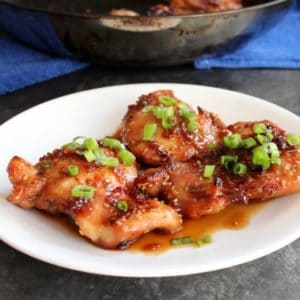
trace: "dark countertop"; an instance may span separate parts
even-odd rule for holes
[[[0,242],[0,299],[79,299],[227,299],[286,299],[293,300],[300,299],[300,238],[288,246],[268,256],[246,264],[220,271],[197,275],[169,278],[143,279],[131,279],[91,275],[68,270],[38,261],[23,254]],[[292,70],[226,70],[196,71],[190,65],[181,67],[148,69],[106,69],[94,67],[81,71],[6,95],[0,97],[0,123],[29,107],[56,97],[82,90],[110,85],[144,82],[169,82],[190,83],[214,86],[239,91],[263,98],[288,109],[300,116],[300,71]]]

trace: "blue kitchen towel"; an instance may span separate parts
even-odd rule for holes
[[[56,36],[49,22],[47,15],[39,12],[31,12],[15,8],[0,3],[0,27],[15,37],[16,39],[9,37],[0,37],[0,95],[27,86],[81,69],[89,65],[85,62],[82,62],[73,57],[71,53],[65,48]],[[20,40],[26,42],[26,45],[18,41]]]
[[[293,69],[300,68],[300,1],[295,0],[293,5],[289,12],[275,27],[254,37],[245,43],[237,44],[232,44],[228,47],[226,47],[217,52],[201,56],[195,60],[194,64],[197,69],[224,68],[288,68]]]

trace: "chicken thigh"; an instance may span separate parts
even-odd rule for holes
[[[225,138],[222,147],[209,152],[197,161],[186,163],[173,162],[157,168],[149,169],[139,175],[135,183],[142,192],[152,197],[158,197],[164,200],[187,218],[198,218],[203,215],[216,213],[233,203],[247,203],[251,201],[261,201],[300,191],[300,147],[293,145],[287,134],[274,123],[267,121],[261,122],[239,122],[228,127],[232,134]]]
[[[93,242],[105,248],[125,248],[140,236],[145,233],[155,229],[161,229],[168,232],[173,232],[181,228],[181,216],[172,208],[154,199],[134,196],[131,192],[133,183],[137,175],[137,170],[135,162],[121,155],[120,151],[99,145],[96,150],[101,154],[100,161],[95,159],[80,147],[76,149],[65,148],[57,150],[41,158],[39,162],[34,166],[17,156],[13,157],[7,168],[10,180],[13,185],[13,191],[8,197],[9,201],[23,208],[36,208],[56,214],[64,214],[70,216],[78,227],[80,234],[88,238]]]
[[[198,108],[198,114],[188,105],[175,97],[172,91],[168,90],[160,90],[149,94],[141,96],[136,105],[130,105],[128,111],[123,120],[121,131],[121,136],[122,140],[128,149],[133,152],[140,162],[154,166],[158,166],[170,161],[184,162],[190,160],[191,158],[201,156],[207,149],[210,144],[217,145],[221,143],[223,136],[227,135],[227,129],[220,119],[214,114],[210,113]]]

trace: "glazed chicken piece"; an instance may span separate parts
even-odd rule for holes
[[[185,14],[205,13],[216,12],[238,9],[242,8],[242,0],[171,0],[169,4],[158,4],[153,6],[149,11],[149,15],[154,16],[180,15]]]
[[[40,159],[39,163],[34,166],[17,156],[13,157],[8,166],[8,172],[10,180],[13,185],[13,191],[8,197],[9,201],[23,208],[37,208],[55,214],[63,214],[71,217],[78,227],[80,234],[88,238],[93,242],[105,248],[125,248],[143,234],[155,229],[159,229],[169,232],[177,231],[181,226],[181,216],[175,210],[159,201],[147,198],[138,199],[131,194],[132,185],[137,175],[137,169],[135,163],[128,165],[120,161],[118,166],[113,167],[100,165],[95,161],[89,163],[84,157],[69,149],[58,149]],[[108,157],[118,157],[118,151],[105,148],[101,148]],[[69,172],[70,165],[78,169],[72,177]]]
[[[188,105],[176,98],[171,90],[160,90],[149,94],[141,96],[136,105],[130,105],[128,111],[123,120],[121,131],[121,139],[128,149],[143,163],[155,166],[161,165],[169,161],[185,162],[192,158],[201,156],[207,149],[209,144],[219,145],[223,137],[228,134],[228,131],[220,119],[214,114],[210,113],[198,108],[198,114]],[[153,137],[145,140],[145,130],[147,126],[154,126]]]
[[[253,162],[254,153],[263,148],[255,149],[262,146],[258,144],[247,149],[241,147],[232,149],[224,146],[214,151],[211,151],[199,161],[184,163],[179,163],[175,162],[167,164],[158,168],[148,169],[137,178],[136,183],[137,187],[145,194],[152,197],[158,197],[164,200],[187,218],[198,218],[204,215],[216,213],[233,203],[247,203],[250,201],[261,201],[293,193],[300,191],[300,146],[292,146],[287,143],[287,134],[275,124],[268,121],[260,122],[239,122],[228,127],[231,132],[235,134],[240,134],[242,139],[245,140],[250,137],[254,138],[257,135],[252,131],[255,124],[263,124],[273,136],[271,142],[276,145],[280,153],[281,164],[274,159],[276,163],[270,164],[269,168],[263,169],[261,165],[255,164]],[[237,163],[241,163],[247,167],[247,171],[243,174],[235,174],[238,172],[242,173],[243,169],[238,167],[234,172],[229,163],[226,168],[221,162],[221,157],[225,155],[238,158]],[[204,179],[205,167],[212,164],[215,168],[213,175]],[[277,151],[273,149],[273,155]],[[265,146],[268,150],[270,146]],[[270,145],[266,143],[263,145]]]

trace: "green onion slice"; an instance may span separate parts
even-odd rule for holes
[[[89,149],[84,151],[83,150],[83,155],[85,158],[89,163],[95,161],[96,159],[96,157],[93,151]]]
[[[187,130],[190,132],[195,132],[199,127],[199,123],[195,120],[190,120],[187,125]]]
[[[244,148],[248,149],[252,148],[257,145],[257,143],[254,138],[250,137],[245,139],[242,142],[241,146]]]
[[[71,192],[72,197],[83,198],[89,199],[93,197],[94,195],[95,190],[94,187],[86,185],[77,185],[75,186],[74,186]]]
[[[100,165],[111,167],[115,167],[119,165],[119,161],[118,158],[114,157],[104,157],[106,158],[102,158],[100,163],[102,164]]]
[[[210,143],[209,142],[208,147],[210,150],[216,149],[216,144],[214,143]]]
[[[300,146],[300,135],[292,134],[288,134],[286,138],[287,143],[291,146]]]
[[[172,107],[166,107],[168,108],[164,108],[162,115],[162,125],[164,129],[170,129],[175,126],[174,117],[174,108]]]
[[[220,158],[221,165],[225,167],[227,170],[231,170],[233,167],[238,161],[238,157],[236,156],[226,155],[222,155]]]
[[[252,163],[255,165],[261,166],[263,169],[267,169],[269,168],[271,163],[270,158],[265,146],[263,145],[261,146],[259,146],[253,149]]]
[[[199,247],[203,246],[205,244],[211,243],[213,240],[211,236],[209,235],[205,235],[205,236],[197,240],[196,243],[198,246]]]
[[[112,149],[118,150],[125,149],[124,143],[123,145],[119,140],[106,136],[103,140],[103,145]]]
[[[79,174],[79,170],[78,166],[74,165],[69,165],[68,168],[68,172],[70,176],[77,176]]]
[[[166,106],[172,106],[176,104],[176,99],[172,97],[168,96],[162,96],[164,95],[160,96],[159,95],[159,99],[158,97],[160,104],[162,104]]]
[[[116,205],[117,209],[122,212],[126,212],[128,209],[128,204],[126,200],[119,200]]]
[[[118,158],[114,157],[110,157],[106,156],[103,150],[101,149],[99,149],[94,152],[97,162],[103,166],[115,167],[119,165],[119,161]]]
[[[89,137],[90,138],[86,138],[84,142],[84,146],[89,150],[94,151],[98,149],[99,147],[97,140],[95,138]]]
[[[153,115],[158,119],[162,119],[163,117],[163,112],[165,108],[161,106],[154,106],[152,109]]]
[[[253,125],[253,129],[254,133],[259,134],[263,134],[267,132],[267,128],[265,124],[262,123],[258,123]]]
[[[223,142],[225,146],[231,149],[235,149],[239,147],[242,143],[242,139],[240,134],[231,134],[223,139]]]
[[[152,141],[154,139],[156,132],[157,128],[157,124],[153,123],[147,123],[149,124],[145,124],[143,131],[143,141]]]
[[[211,178],[213,176],[215,169],[216,166],[214,165],[205,165],[204,170],[203,177],[206,178]]]
[[[123,149],[119,152],[119,157],[126,165],[130,165],[134,163],[136,159],[134,155],[130,151]]]
[[[257,141],[262,145],[266,143],[270,142],[270,140],[267,136],[260,134],[259,133],[256,137]]]
[[[185,236],[187,237],[177,238],[172,238],[170,241],[171,245],[180,245],[193,243],[193,240],[191,236]]]
[[[211,236],[212,235],[205,235],[202,239],[203,242],[206,243],[211,243],[213,240]]]
[[[241,163],[236,163],[233,168],[233,173],[239,175],[245,175],[247,172],[247,166],[245,164]]]

